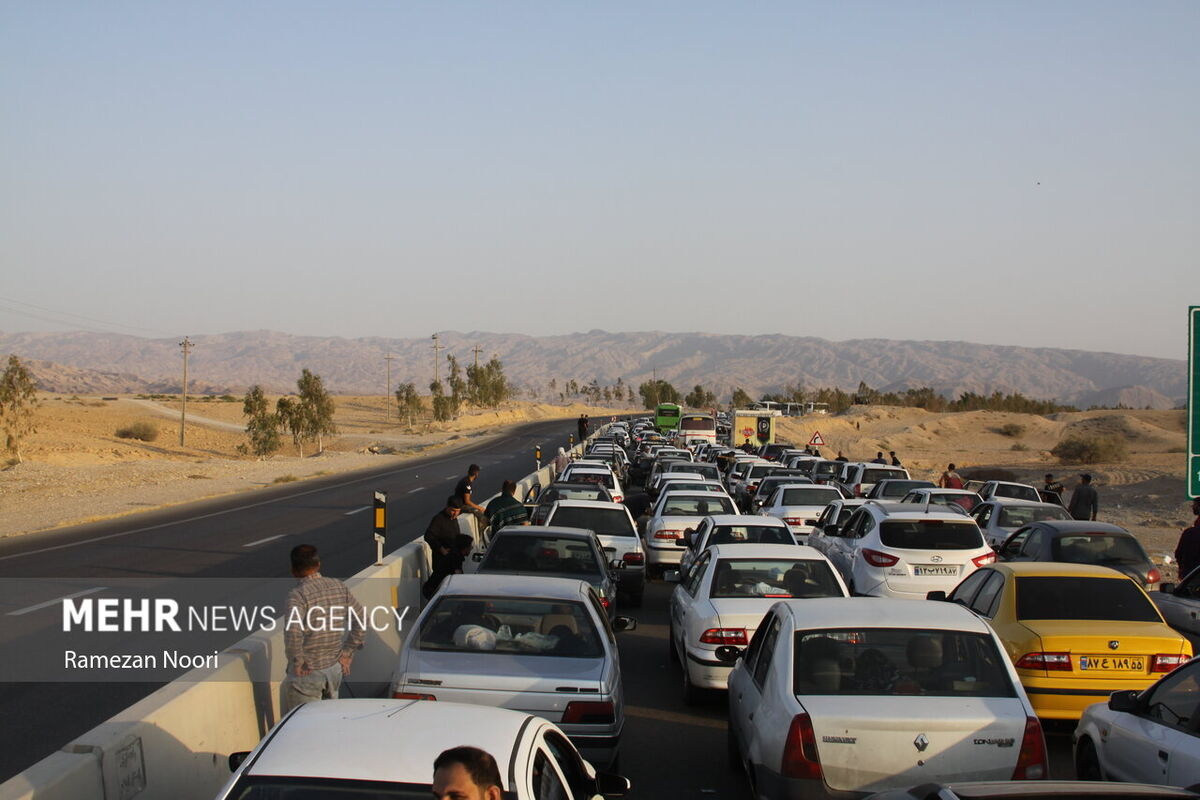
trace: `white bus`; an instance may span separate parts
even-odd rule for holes
[[[717,440],[717,429],[715,417],[710,414],[683,414],[680,418],[677,430],[680,443],[685,446],[706,441],[715,445]]]

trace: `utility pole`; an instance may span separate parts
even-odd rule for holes
[[[190,351],[194,346],[185,335],[185,339],[179,343],[183,353],[183,386],[181,415],[180,436],[179,441],[181,447],[185,444],[186,407],[188,391],[188,356]]]
[[[477,345],[471,349],[474,354],[474,366],[477,371],[478,367],[478,356],[482,349],[480,346]]]
[[[387,393],[385,397],[385,420],[390,422],[390,409],[392,392],[391,388],[392,384],[391,377],[391,363],[396,357],[389,353],[384,358],[387,363]]]
[[[435,333],[431,337],[434,343],[432,348],[434,352],[434,365],[435,369],[434,378],[435,383],[439,382],[439,368],[440,362],[439,353],[444,347],[440,346],[439,334]]]

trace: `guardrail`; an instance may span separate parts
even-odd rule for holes
[[[0,800],[208,800],[229,778],[228,753],[253,749],[280,717],[281,688],[285,665],[282,625],[273,632],[252,634],[220,653],[217,667],[196,669],[156,691],[0,785]],[[419,538],[345,581],[363,605],[421,608],[421,588],[430,570],[429,547]],[[395,666],[405,634],[401,631],[371,632],[353,664],[361,673],[376,665],[387,675]],[[554,478],[551,463],[518,481],[518,498],[535,484],[546,485]],[[482,545],[474,515],[460,516],[460,527]],[[353,683],[356,691],[382,696],[388,685]],[[572,456],[582,452],[583,442],[571,449]]]

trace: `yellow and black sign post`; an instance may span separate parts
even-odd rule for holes
[[[541,445],[535,445],[535,462],[536,464],[535,471],[541,469],[541,460],[542,456]]]
[[[384,555],[383,551],[386,540],[386,515],[387,493],[377,490],[374,494],[374,538],[377,545],[377,565],[382,563]]]

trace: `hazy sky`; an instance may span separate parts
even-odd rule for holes
[[[23,0],[0,6],[0,331],[101,328],[153,336],[268,328],[301,334],[410,337],[450,329],[552,334],[600,328],[929,339],[1091,349],[1180,358],[1186,355],[1186,306],[1200,298],[1200,2],[695,2],[409,2]]]

